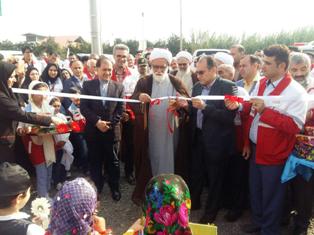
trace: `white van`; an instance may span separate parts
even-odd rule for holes
[[[21,51],[9,50],[0,50],[0,55],[1,53],[4,57],[4,59],[6,59],[10,56],[13,56],[19,59],[20,59],[24,56],[23,55]]]
[[[212,55],[217,53],[218,52],[224,52],[228,54],[230,54],[230,51],[226,49],[199,49],[195,50],[193,54],[193,58],[197,57],[201,55]]]

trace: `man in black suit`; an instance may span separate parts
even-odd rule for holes
[[[196,71],[199,82],[194,85],[192,92],[192,101],[189,105],[186,101],[180,100],[180,105],[189,109],[191,117],[192,135],[192,156],[190,166],[190,186],[192,205],[192,209],[200,209],[200,194],[201,194],[205,176],[208,182],[209,190],[204,214],[200,221],[202,223],[211,223],[215,220],[219,207],[225,167],[229,156],[234,144],[234,122],[235,112],[226,109],[223,100],[209,100],[205,101],[195,96],[210,95],[233,95],[236,90],[234,83],[223,79],[217,76],[217,67],[213,58],[209,56],[202,56],[197,64]]]
[[[125,108],[125,104],[121,102],[81,99],[81,112],[86,119],[87,123],[86,124],[85,134],[87,142],[91,176],[98,190],[99,195],[101,193],[104,183],[103,167],[106,166],[106,171],[109,177],[108,180],[112,194],[112,198],[116,201],[120,201],[121,195],[119,185],[120,174],[119,161],[117,154],[117,142],[120,138],[120,122],[121,116]],[[95,79],[84,82],[83,87],[82,94],[87,95],[122,98],[124,97],[124,90],[123,85],[111,80],[112,70],[113,69],[111,61],[106,58],[102,57],[96,62],[97,73],[98,75]]]

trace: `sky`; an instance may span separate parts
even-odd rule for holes
[[[239,36],[244,33],[249,34],[257,33],[263,35],[278,32],[282,30],[288,31],[303,27],[314,26],[313,16],[314,12],[314,0],[189,0],[182,0],[183,36],[188,40],[193,32],[206,31],[210,33],[227,34]],[[46,36],[69,36],[76,35],[81,36],[90,42],[90,31],[89,0],[0,0],[2,4],[2,16],[0,16],[0,41],[7,39],[15,42],[25,40],[21,35],[25,33],[34,33]],[[152,41],[168,38],[172,34],[180,35],[180,15],[179,0],[99,0],[101,16],[101,34],[103,42],[112,42],[114,38],[131,39],[139,40],[143,38]]]

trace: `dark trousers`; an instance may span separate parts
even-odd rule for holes
[[[235,212],[241,213],[245,209],[248,207],[249,201],[248,193],[249,191],[248,181],[249,165],[249,161],[244,159],[240,153],[235,153],[230,156],[228,163],[227,169],[225,173],[224,188],[223,193],[224,191],[223,201],[224,199],[223,206],[226,208],[231,210]]]
[[[288,182],[288,192],[286,196],[286,202],[284,210],[284,218],[290,218],[290,213],[293,209],[297,212],[294,218],[294,222],[297,227],[307,230],[312,214],[313,195],[314,183],[314,177],[312,176],[308,182],[302,176],[298,175],[294,178]]]
[[[30,160],[29,156],[25,147],[22,141],[22,137],[17,135],[16,136],[16,137],[14,145],[14,153],[16,157],[16,163],[23,167],[25,169],[26,169],[28,173],[32,176],[36,175],[35,174],[35,169],[33,165]]]
[[[134,127],[132,122],[131,121],[127,121],[122,124],[122,132],[121,151],[121,160],[124,161],[125,165],[124,166],[125,174],[126,176],[130,176],[133,175],[134,167],[134,161],[133,157],[134,153],[133,137],[133,131]]]
[[[52,172],[52,177],[54,185],[55,187],[58,183],[62,183],[64,182],[66,178],[66,174],[65,167],[61,162],[63,154],[63,150],[61,149],[60,149],[56,151],[56,161],[53,165]]]
[[[74,164],[78,167],[83,169],[83,171],[87,171],[88,169],[88,153],[87,144],[85,139],[82,133],[71,133],[70,138],[69,138],[73,146],[74,151],[73,152],[74,160]]]
[[[282,184],[280,180],[284,166],[285,165],[264,165],[256,164],[255,157],[255,149],[256,151],[255,144],[252,148],[252,156],[250,160],[249,177],[249,184],[251,204],[252,216],[253,223],[261,228],[261,235],[276,235],[280,234],[280,221],[282,213],[282,209],[285,195],[286,184]]]
[[[101,193],[104,185],[104,166],[108,176],[108,180],[109,186],[111,190],[119,190],[120,169],[119,160],[117,154],[117,147],[116,143],[114,143],[113,139],[113,135],[112,131],[104,133],[98,138],[94,140],[87,140],[88,152],[88,156],[90,164],[90,171],[91,177],[96,186],[99,194]]]
[[[15,153],[14,152],[14,147],[12,146],[10,146],[6,144],[1,144],[0,142],[0,163],[5,162],[16,163]]]
[[[195,141],[193,141],[192,159],[190,167],[190,181],[189,186],[191,194],[192,203],[198,204],[200,201],[200,195],[201,195],[204,183],[204,177],[206,177],[208,184],[208,195],[205,210],[205,214],[212,216],[216,215],[218,211],[220,203],[222,191],[223,179],[224,172],[225,168],[225,161],[215,162],[211,161],[211,159],[220,159],[224,156],[215,156],[221,153],[208,153],[204,146],[202,132],[199,130],[197,130]]]

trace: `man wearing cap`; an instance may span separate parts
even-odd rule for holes
[[[145,186],[152,175],[157,175],[163,173],[174,173],[174,159],[175,147],[173,131],[176,131],[175,124],[175,118],[171,110],[175,110],[176,106],[176,101],[162,100],[157,105],[149,105],[152,101],[152,99],[167,96],[177,96],[175,95],[189,96],[182,82],[177,78],[167,73],[172,59],[171,52],[165,49],[154,49],[150,56],[150,60],[153,73],[138,81],[134,92],[131,98],[140,100],[143,104],[141,109],[139,106],[135,107],[136,113],[134,136],[136,176],[137,183],[132,198],[137,205],[142,200]]]
[[[191,71],[190,66],[193,61],[192,55],[189,52],[185,51],[181,51],[176,55],[178,66],[178,70],[170,74],[172,74],[177,77],[181,79],[183,83],[186,87],[190,95],[191,95],[193,86],[197,81],[197,74]]]
[[[122,83],[123,84],[125,88],[125,92],[126,96],[131,96],[139,79],[144,78],[147,76],[148,70],[148,64],[146,59],[144,58],[139,58],[137,64],[138,62],[137,67],[138,73],[134,74],[131,76],[126,77]]]
[[[133,136],[134,122],[135,116],[131,106],[127,102],[126,107],[125,118],[122,123],[123,123],[122,139],[121,144],[121,155],[120,153],[121,159],[126,163],[124,168],[125,172],[126,180],[129,184],[134,185],[135,183],[135,179],[133,173],[134,173],[133,146]],[[137,67],[138,69],[138,73],[128,76],[124,79],[122,83],[125,89],[125,94],[126,98],[130,98],[132,94],[139,79],[144,78],[147,74],[147,68],[148,66],[146,58],[139,58]]]
[[[34,235],[44,235],[45,233],[44,229],[37,225],[32,223],[28,219],[29,215],[25,213],[20,211],[26,204],[30,197],[30,193],[31,181],[30,177],[25,169],[18,165],[12,163],[4,162],[0,164],[0,234],[7,235],[13,234]]]

